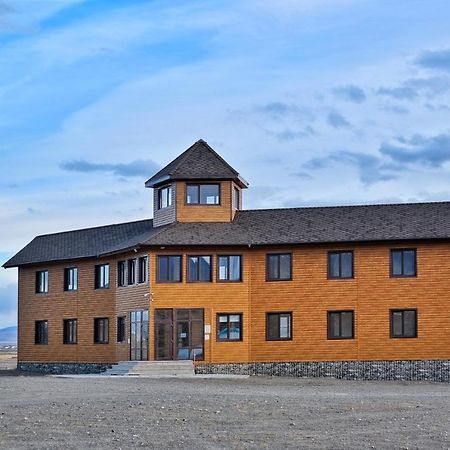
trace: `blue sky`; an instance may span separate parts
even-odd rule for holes
[[[0,256],[3,262],[38,234],[151,217],[151,193],[144,189],[143,181],[200,137],[205,139],[251,182],[243,206],[247,208],[281,207],[386,202],[449,200],[450,146],[450,6],[447,0],[379,0],[252,0],[194,1],[18,0],[0,2]],[[0,270],[0,327],[15,324],[16,270]]]

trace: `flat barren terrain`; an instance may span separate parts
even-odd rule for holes
[[[0,449],[33,448],[37,449],[52,448],[78,449],[95,448],[179,448],[192,449],[247,448],[388,449],[446,449],[450,447],[450,385],[434,383],[358,382],[317,379],[254,378],[230,380],[201,379],[57,378],[46,376],[16,376],[13,371],[4,371],[0,379]]]

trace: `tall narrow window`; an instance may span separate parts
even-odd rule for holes
[[[148,278],[148,257],[144,256],[146,257],[140,257],[138,261],[138,283],[146,283]]]
[[[289,280],[292,278],[291,269],[291,260],[292,256],[289,252],[285,254],[267,254],[266,276],[268,281],[276,281]]]
[[[70,268],[65,268],[64,271],[64,290],[67,291],[76,291],[78,288],[78,270],[75,266]]]
[[[391,249],[391,277],[415,277],[417,272],[416,267],[416,249]]]
[[[242,281],[242,266],[241,262],[242,258],[241,255],[225,255],[221,256],[218,256],[218,281]]]
[[[267,313],[266,326],[266,340],[288,340],[292,339],[291,323],[292,323],[292,312],[284,312],[282,313]]]
[[[172,186],[165,186],[167,187],[163,187],[158,190],[158,209],[161,209],[169,207],[172,205]]]
[[[158,256],[158,263],[157,280],[160,282],[182,282],[181,272],[182,273],[181,265],[182,267],[182,260],[181,256],[174,256]]]
[[[417,338],[417,309],[412,309],[410,310],[390,310],[391,326],[391,338]]]
[[[118,286],[121,287],[125,286],[126,284],[126,262],[124,261],[119,261],[118,264],[117,274],[117,278]]]
[[[107,318],[95,318],[94,321],[94,343],[105,344],[107,344],[109,340],[109,319]]]
[[[119,316],[121,317],[117,317],[117,342],[122,343],[120,342],[125,342],[126,337],[125,324],[125,316]]]
[[[334,251],[328,253],[328,277],[331,279],[344,279],[353,278],[354,274],[353,265],[353,251]]]
[[[95,268],[95,289],[109,288],[109,264],[102,264],[100,265],[96,265]]]
[[[186,204],[214,205],[220,204],[220,184],[186,184]]]
[[[49,282],[48,270],[44,270],[40,271],[36,271],[36,277],[35,292],[38,293],[48,293],[48,289],[49,285],[48,280]]]
[[[238,313],[239,314],[217,314],[217,340],[222,341],[237,341],[242,340],[242,314]]]
[[[48,321],[46,320],[40,320],[35,322],[35,344],[40,345],[44,345],[48,344]]]
[[[63,321],[63,343],[66,344],[76,344],[77,342],[77,319],[67,319]]]
[[[130,285],[134,285],[136,282],[136,264],[137,260],[135,259],[129,259],[127,263],[128,271],[128,280],[127,284]]]
[[[328,311],[328,339],[354,339],[354,311]]]
[[[241,207],[240,202],[240,191],[237,187],[233,187],[233,207],[238,210],[240,210]]]
[[[212,282],[212,271],[211,256],[188,256],[188,281],[193,282]]]

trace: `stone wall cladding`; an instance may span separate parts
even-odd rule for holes
[[[269,376],[302,377],[329,377],[347,380],[422,381],[450,382],[450,360],[406,360],[402,361],[349,361],[315,362],[242,363],[230,364],[197,364],[195,370],[197,374],[223,374]]]
[[[111,364],[89,363],[18,363],[17,369],[21,371],[31,372],[45,374],[90,374],[101,373],[112,367]]]

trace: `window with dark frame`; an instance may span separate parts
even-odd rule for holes
[[[136,266],[137,260],[135,259],[129,259],[127,262],[127,276],[128,274],[127,283],[129,285],[134,285],[136,282]]]
[[[353,251],[332,251],[328,253],[328,277],[331,279],[348,279],[354,277],[354,262]]]
[[[96,265],[95,268],[95,289],[98,289],[109,288],[109,264],[102,264],[100,265]]]
[[[158,209],[161,209],[166,208],[172,206],[172,186],[167,186],[160,188],[158,191]]]
[[[148,280],[148,257],[146,256],[144,257],[140,257],[138,260],[138,282],[139,284],[146,283]]]
[[[121,317],[117,317],[117,341],[118,343],[125,342],[126,336],[126,326],[125,328],[126,323],[125,320],[126,320],[125,316],[119,316]]]
[[[117,275],[117,279],[118,287],[122,287],[126,286],[126,261],[120,261],[118,262]]]
[[[354,311],[345,310],[347,311],[330,311],[327,313],[328,321],[328,339],[332,340],[335,339],[354,339]]]
[[[390,310],[390,334],[391,338],[417,338],[417,309],[410,309],[408,310]]]
[[[217,267],[218,281],[222,281],[237,282],[242,281],[242,255],[219,255]]]
[[[95,318],[94,321],[94,343],[101,344],[107,344],[109,341],[109,319],[107,318]]]
[[[212,282],[212,271],[211,256],[200,256],[197,255],[193,256],[188,256],[188,282]]]
[[[220,205],[220,184],[186,184],[186,204],[191,205]]]
[[[49,279],[48,270],[44,270],[40,271],[36,271],[35,289],[35,293],[48,293],[49,283]]]
[[[417,266],[416,249],[391,249],[391,277],[415,277],[417,273]]]
[[[238,341],[242,340],[242,313],[221,313],[217,315],[217,341]]]
[[[238,210],[240,210],[240,191],[237,187],[233,187],[233,207]]]
[[[35,344],[40,345],[44,345],[48,344],[48,321],[46,320],[37,320],[39,321],[35,321]]]
[[[65,319],[63,322],[63,343],[66,344],[76,344],[77,342],[77,319]]]
[[[68,268],[64,268],[64,291],[76,291],[78,288],[78,271],[77,267],[72,267]]]
[[[284,254],[267,254],[266,269],[266,277],[268,281],[275,281],[292,280],[292,257],[291,253],[286,253]]]
[[[292,312],[273,312],[267,313],[266,320],[266,340],[288,340],[292,339]]]
[[[157,278],[158,282],[182,282],[182,257],[178,255],[159,255],[157,258],[158,263],[157,272]]]

